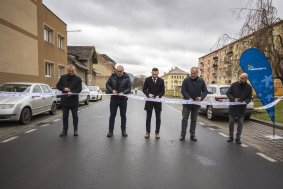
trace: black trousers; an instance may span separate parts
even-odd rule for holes
[[[190,132],[191,136],[193,136],[195,135],[196,125],[198,114],[200,107],[199,105],[183,105],[182,114],[183,118],[182,119],[182,127],[181,134],[182,136],[186,136],[189,115],[191,115]]]
[[[151,124],[152,110],[147,110],[146,113],[147,111],[146,124],[146,132],[150,133],[151,129]],[[160,129],[161,121],[161,111],[157,110],[159,111],[155,110],[156,120],[156,128],[155,132],[158,133],[159,133]]]
[[[126,130],[126,118],[127,104],[127,100],[125,99],[119,100],[121,99],[115,100],[117,99],[111,99],[110,104],[110,110],[109,127],[109,131],[113,131],[114,129],[115,119],[118,107],[119,107],[120,111],[121,123],[121,129],[122,131]]]
[[[78,128],[78,106],[62,106],[63,116],[63,130],[66,131],[68,130],[68,126],[69,114],[70,109],[72,113],[73,123],[74,130],[77,130]]]

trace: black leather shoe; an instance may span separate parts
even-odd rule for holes
[[[185,140],[185,136],[181,135],[179,138],[180,142],[181,141]]]
[[[128,135],[126,131],[122,131],[122,135],[123,137],[127,137]]]
[[[190,139],[195,142],[197,141],[197,139],[195,135],[191,135]]]
[[[78,136],[78,131],[76,129],[74,132],[74,136]]]
[[[113,132],[111,131],[109,131],[107,135],[107,137],[112,137],[113,136]]]
[[[60,133],[59,137],[63,137],[67,135],[67,131],[65,131],[63,130],[61,134]]]
[[[226,141],[229,142],[233,142],[234,139],[232,137],[228,137],[230,138]]]
[[[242,144],[241,140],[239,139],[237,139],[235,140],[236,144]]]

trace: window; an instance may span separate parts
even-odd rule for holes
[[[59,66],[59,70],[57,71],[59,71],[58,76],[59,78],[63,75],[65,74],[65,67],[63,66]]]
[[[63,36],[59,35],[58,36],[57,40],[58,46],[58,48],[61,49],[65,49],[65,38]]]
[[[32,93],[42,93],[42,91],[40,87],[38,86],[40,85],[36,85],[33,89]]]
[[[220,94],[222,95],[226,95],[227,90],[228,92],[229,87],[224,87],[220,88]]]
[[[51,63],[45,63],[45,77],[52,77],[53,75],[53,64]]]
[[[53,30],[47,26],[44,26],[44,40],[47,42],[52,43],[52,38]]]
[[[45,85],[41,85],[41,87],[43,91],[43,93],[52,93],[51,89],[47,86]]]

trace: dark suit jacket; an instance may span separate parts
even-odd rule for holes
[[[74,93],[80,93],[82,89],[82,80],[79,76],[75,75],[73,76],[69,76],[67,73],[66,75],[62,75],[58,83],[57,84],[57,89],[58,89],[63,92],[61,93],[67,93],[63,91],[66,88],[70,88],[71,92]],[[79,96],[77,95],[73,95],[69,96],[65,95],[62,95],[61,98],[61,105],[64,106],[78,106],[79,100]]]
[[[159,96],[160,99],[164,94],[165,93],[165,89],[164,80],[158,77],[156,83],[154,83],[152,77],[148,77],[147,79],[146,77],[143,88],[143,92],[148,98],[150,93],[154,95],[154,97]],[[159,102],[154,102],[146,101],[144,110],[152,110],[153,108],[154,107],[156,111],[161,111],[162,109],[162,104]]]

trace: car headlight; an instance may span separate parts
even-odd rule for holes
[[[10,109],[14,107],[14,104],[0,104],[0,109]]]

